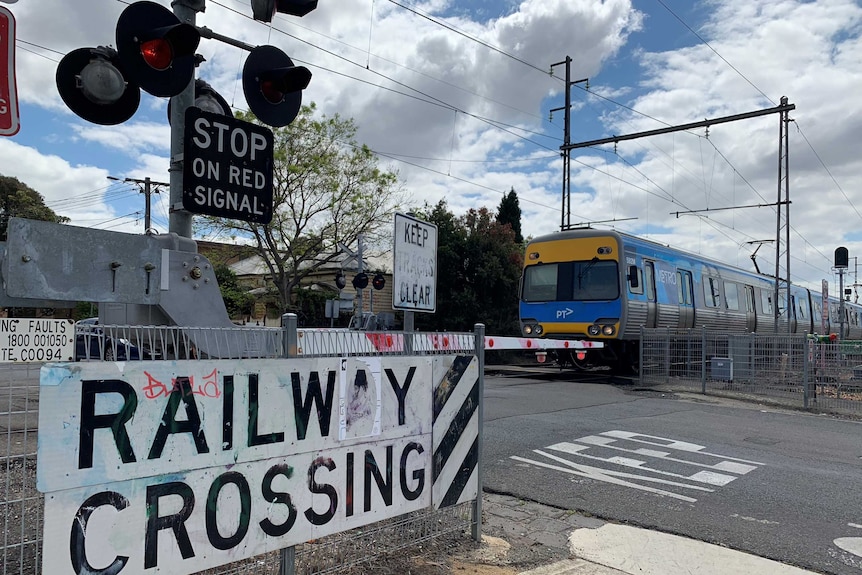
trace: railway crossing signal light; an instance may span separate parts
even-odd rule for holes
[[[200,34],[195,26],[182,22],[168,9],[151,1],[139,1],[131,4],[121,13],[116,26],[116,43],[120,58],[129,75],[142,89],[155,96],[161,97],[174,96],[182,92],[189,84],[194,75],[195,66],[197,62],[195,52],[200,42]]]
[[[357,274],[353,279],[352,282],[353,287],[359,290],[365,289],[368,286],[369,280],[368,276],[365,272]]]
[[[312,75],[307,68],[294,65],[291,59],[281,50],[273,46],[264,45],[256,47],[250,52],[243,69],[243,89],[249,108],[260,121],[274,127],[282,127],[291,123],[301,110],[302,92],[310,82]]]
[[[80,48],[68,53],[61,61],[56,72],[56,83],[62,99],[73,112],[85,120],[102,125],[115,125],[124,122],[133,116],[139,105],[140,99],[140,90],[137,84],[129,78],[116,50],[108,47]]]
[[[253,19],[265,22],[271,22],[276,12],[294,16],[302,17],[317,8],[318,0],[251,0],[251,4],[253,13]]]
[[[344,288],[346,285],[346,279],[342,271],[340,269],[335,276],[335,283],[339,290]]]
[[[200,79],[195,79],[195,97],[193,106],[199,108],[204,111],[226,116],[233,117],[233,113],[227,101],[208,83]],[[170,123],[172,105],[170,99],[167,108],[167,116]]]
[[[372,278],[372,285],[375,290],[382,290],[385,286],[385,279],[383,275],[378,273]]]

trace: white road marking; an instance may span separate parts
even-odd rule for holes
[[[850,527],[861,529],[862,529],[862,525],[854,523],[848,523],[847,525]]]
[[[862,538],[858,537],[844,537],[842,538],[838,538],[833,541],[834,544],[841,549],[854,555],[862,557]]]
[[[600,435],[611,437],[667,448],[696,453],[703,455],[746,463],[756,466],[762,466],[766,464],[760,462],[752,461],[704,451],[705,447],[696,444],[660,437],[618,430],[604,431]],[[639,438],[647,438],[657,441],[649,441]]]
[[[640,485],[605,475],[604,471],[596,468],[583,467],[594,470],[591,472],[580,472],[574,469],[570,469],[542,462],[511,455],[511,459],[538,466],[566,473],[609,483],[667,496],[689,502],[696,502],[697,499],[662,490]]]
[[[685,475],[664,471],[646,466],[645,461],[622,457],[617,457],[603,458],[582,453],[586,447],[580,445],[568,442],[563,442],[547,447],[549,449],[593,460],[607,462],[614,464],[638,469],[661,475],[691,480],[718,486],[725,485],[736,479],[736,476],[725,475],[708,471],[704,471],[698,472],[692,475]]]

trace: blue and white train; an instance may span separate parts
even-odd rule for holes
[[[678,329],[703,328],[724,333],[793,334],[818,333],[822,331],[822,293],[791,284],[788,309],[786,284],[779,291],[777,304],[778,320],[776,329],[775,310],[775,279],[620,232],[586,228],[558,232],[535,238],[527,245],[520,289],[519,315],[522,334],[529,337],[590,340],[604,342],[602,350],[574,353],[562,360],[576,366],[607,365],[621,371],[637,370],[639,363],[639,340],[641,327]],[[862,306],[845,301],[842,339],[862,339]],[[829,297],[825,333],[837,333],[840,328],[838,297]]]

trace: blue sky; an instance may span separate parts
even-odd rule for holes
[[[397,169],[414,205],[445,198],[456,215],[480,207],[496,208],[503,193],[514,187],[521,200],[524,233],[537,236],[560,228],[563,112],[548,113],[564,104],[562,65],[549,77],[548,66],[572,56],[572,79],[589,78],[589,86],[572,87],[572,142],[578,142],[775,107],[783,95],[797,106],[790,129],[791,189],[791,276],[795,282],[818,287],[822,278],[833,281],[832,254],[840,244],[850,249],[852,273],[862,240],[862,156],[858,152],[862,113],[857,96],[862,92],[862,6],[854,0],[524,0],[321,0],[318,10],[301,19],[278,16],[270,26],[252,21],[249,0],[209,0],[197,23],[252,44],[275,44],[314,73],[304,101],[314,101],[321,113],[354,117],[360,129],[358,138],[380,154],[381,164]],[[61,56],[78,47],[113,44],[116,20],[128,2],[112,0],[21,0],[7,6],[17,19],[17,76],[21,130],[17,135],[0,139],[0,174],[17,177],[44,195],[49,206],[76,225],[142,232],[144,198],[136,186],[109,181],[106,176],[168,180],[169,131],[165,113],[166,100],[145,95],[133,119],[112,128],[90,124],[71,113],[59,98],[53,78]],[[751,269],[752,242],[776,237],[774,206],[704,212],[708,208],[768,204],[777,201],[778,115],[702,129],[575,151],[572,157],[572,223],[617,219],[611,226]],[[198,50],[207,60],[198,71],[237,109],[245,109],[240,81],[245,51],[205,39]],[[154,228],[168,231],[167,192],[153,198]],[[773,269],[775,250],[768,245],[757,251],[760,269]]]

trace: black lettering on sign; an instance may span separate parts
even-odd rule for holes
[[[100,428],[111,429],[117,450],[123,463],[132,463],[136,460],[125,425],[134,416],[137,405],[137,397],[133,388],[126,382],[119,380],[82,380],[81,403],[81,427],[79,435],[79,469],[91,468],[93,464],[93,453],[94,431]],[[119,412],[112,414],[95,415],[96,395],[116,393],[123,397],[124,403]]]
[[[78,510],[72,522],[70,537],[70,558],[74,572],[79,574],[96,575],[117,575],[127,564],[129,557],[125,556],[116,556],[114,560],[109,566],[100,569],[92,566],[89,562],[86,553],[86,532],[89,519],[92,514],[98,507],[111,506],[120,512],[129,506],[129,501],[121,494],[109,491],[95,494],[85,500]]]
[[[371,449],[366,449],[365,454],[364,495],[364,511],[367,512],[371,510],[371,479],[373,478],[384,501],[387,507],[392,505],[392,485],[393,471],[392,467],[393,451],[393,446],[389,444],[386,448],[386,475],[385,480],[381,472]]]
[[[288,517],[286,521],[279,525],[274,524],[268,517],[258,522],[262,530],[268,535],[274,537],[278,537],[287,533],[294,525],[298,515],[297,510],[289,494],[285,492],[277,492],[272,489],[272,484],[275,477],[282,475],[289,480],[293,475],[293,468],[286,464],[278,464],[271,467],[264,476],[262,483],[262,494],[265,500],[269,503],[276,503],[288,506]]]
[[[234,398],[234,379],[233,375],[225,375],[223,382],[223,434],[222,447],[223,451],[228,451],[232,449],[233,445]]]
[[[314,371],[309,374],[307,394],[303,400],[302,394],[300,373],[296,372],[291,373],[291,378],[293,393],[296,428],[298,441],[305,439],[313,405],[317,405],[317,416],[322,436],[327,437],[329,432],[335,387],[335,371],[329,371],[327,375],[327,381],[326,398],[324,399],[318,372]]]
[[[185,523],[192,513],[195,503],[195,497],[192,488],[181,482],[172,482],[164,484],[147,486],[146,497],[146,510],[147,524],[145,538],[144,564],[145,569],[156,567],[158,563],[158,531],[166,529],[172,529],[183,559],[188,559],[195,556]],[[159,513],[159,502],[160,498],[173,495],[182,497],[183,502],[182,507],[178,513],[161,517]]]
[[[354,488],[354,452],[348,452],[346,456],[346,478],[345,503],[346,517],[350,517],[353,516],[354,510],[353,504]]]
[[[411,366],[408,371],[406,380],[403,386],[400,386],[394,373],[391,369],[387,368],[385,372],[392,388],[396,395],[398,402],[398,419],[399,425],[405,425],[405,405],[404,401],[416,370],[416,366]]]
[[[259,415],[259,374],[249,374],[249,399],[248,442],[249,446],[263,445],[276,443],[280,443],[284,441],[284,433],[280,432],[275,432],[263,435],[259,435],[258,421]]]
[[[206,530],[209,541],[216,549],[223,550],[231,549],[239,544],[245,536],[250,524],[251,502],[251,495],[248,482],[242,474],[232,471],[223,474],[216,478],[211,485],[209,490],[206,507]],[[223,487],[229,484],[235,485],[239,489],[240,505],[240,515],[236,532],[232,536],[224,537],[219,533],[217,519],[219,495]]]
[[[425,479],[425,472],[424,468],[414,470],[412,476],[413,480],[417,482],[417,486],[414,490],[410,490],[408,486],[407,475],[407,461],[410,453],[414,451],[421,455],[424,451],[423,446],[416,442],[410,442],[404,449],[401,456],[400,465],[400,482],[403,496],[407,501],[412,501],[419,497],[424,489]]]
[[[160,458],[169,435],[180,433],[191,433],[198,454],[210,452],[208,447],[190,381],[188,377],[177,377],[173,389],[169,395],[161,423],[159,426],[148,456],[150,460]],[[181,401],[185,406],[187,419],[182,421],[176,421],[176,415]]]
[[[309,507],[305,512],[306,517],[313,525],[323,525],[329,522],[334,516],[336,512],[338,501],[338,495],[335,487],[328,484],[321,484],[317,483],[315,476],[318,469],[323,467],[331,471],[336,468],[335,462],[331,458],[319,457],[312,462],[308,472],[308,479],[309,491],[313,494],[319,494],[328,495],[330,502],[329,508],[321,514],[314,511],[313,507]]]

